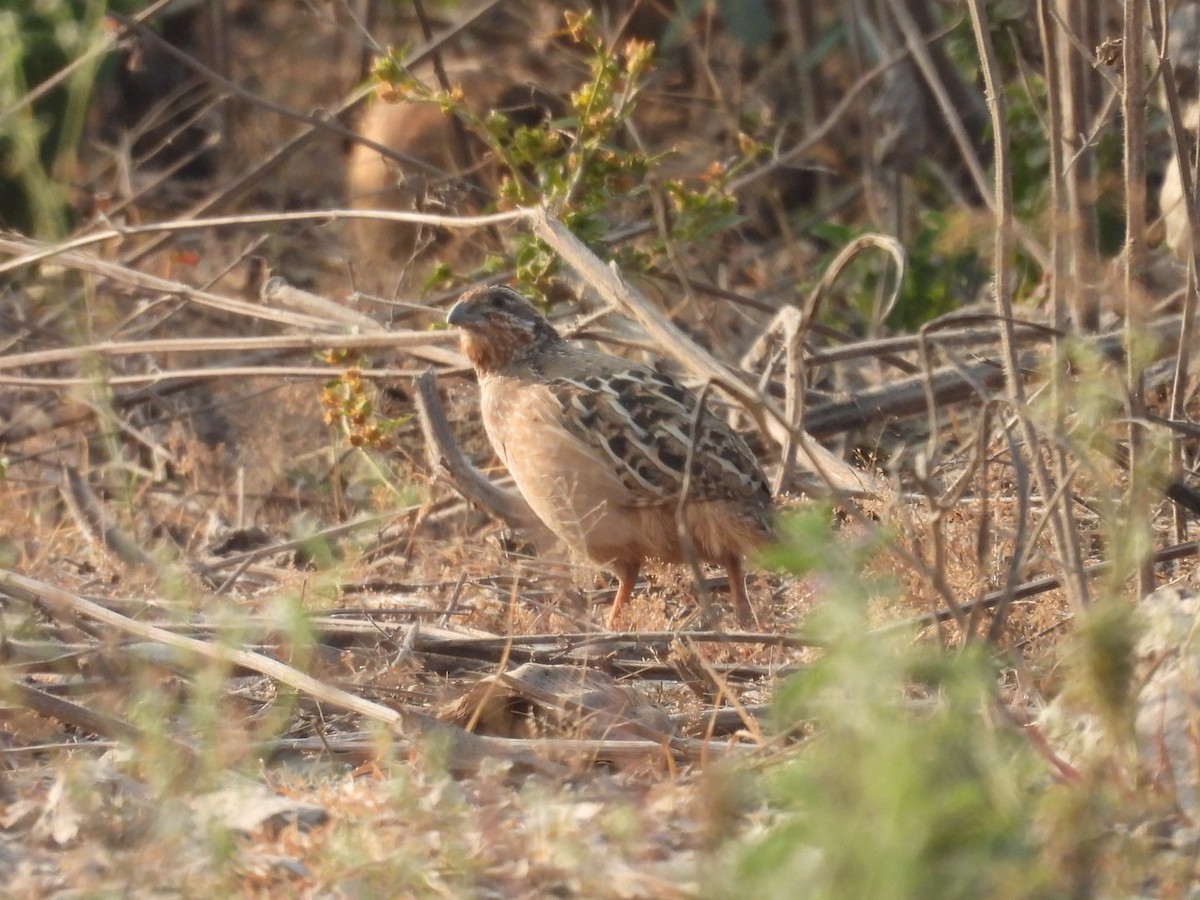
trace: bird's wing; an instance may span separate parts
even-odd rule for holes
[[[698,398],[672,378],[647,368],[632,365],[615,371],[553,378],[547,384],[560,405],[565,426],[578,439],[599,450],[635,500],[634,506],[677,502],[682,493]],[[758,462],[744,441],[710,410],[704,410],[692,455],[689,501],[769,499],[770,493]]]

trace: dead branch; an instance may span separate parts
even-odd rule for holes
[[[415,710],[385,706],[330,685],[292,667],[259,653],[186,637],[128,617],[46,583],[6,570],[0,570],[0,591],[19,601],[40,604],[53,615],[81,616],[100,622],[121,632],[218,662],[241,667],[266,676],[321,703],[351,712],[381,723],[407,737],[436,733],[450,744],[453,758],[461,765],[468,766],[490,756],[502,756],[551,777],[562,776],[562,771],[531,754],[528,747],[496,739],[481,738]]]
[[[294,309],[306,314],[328,319],[368,333],[377,333],[386,329],[374,319],[342,304],[292,286],[281,276],[274,276],[267,279],[262,285],[259,294],[261,300],[270,305]]]
[[[97,549],[103,548],[113,553],[127,565],[152,572],[158,572],[158,565],[137,543],[114,524],[111,517],[97,496],[75,468],[66,466],[63,473],[66,481],[62,495],[68,509],[81,531]]]
[[[1036,579],[1011,588],[1005,588],[987,593],[973,601],[960,604],[960,612],[973,614],[980,609],[990,609],[1003,602],[1008,603],[1042,594],[1062,587],[1065,579],[1057,574]],[[911,630],[954,619],[954,613],[946,608],[920,616],[890,624],[877,630],[882,633],[889,633],[896,630]],[[1162,563],[1200,555],[1200,541],[1191,541],[1158,550],[1151,555],[1154,563]],[[1083,576],[1090,578],[1100,577],[1112,570],[1112,564],[1106,561],[1083,566]]]
[[[549,537],[548,531],[522,497],[518,493],[500,488],[488,479],[463,456],[446,419],[436,385],[436,377],[431,369],[414,379],[416,390],[415,400],[431,472],[441,472],[465,499],[484,508],[510,526]]]
[[[810,409],[805,417],[805,430],[815,438],[825,438],[853,428],[918,415],[927,411],[924,396],[926,375],[919,375],[911,378],[895,380],[884,386],[861,391],[853,397],[830,402]],[[948,367],[935,370],[928,377],[933,398],[939,408],[975,397],[979,386],[992,390],[1003,386],[1005,375],[998,361],[985,360],[965,367]],[[1124,360],[1123,335],[1119,330],[1087,338],[1099,352],[1112,361]],[[1178,338],[1181,317],[1172,314],[1145,326],[1164,342]],[[1020,356],[1017,365],[1018,372],[1027,373],[1040,370],[1044,366],[1045,355],[1034,350]]]
[[[21,706],[34,712],[57,720],[62,723],[100,737],[132,744],[142,742],[146,736],[141,730],[125,721],[52,695],[12,679],[5,686],[5,692],[11,691]],[[177,741],[171,741],[189,756],[194,757],[196,751]]]

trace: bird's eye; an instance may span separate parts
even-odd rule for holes
[[[493,294],[489,304],[492,309],[500,309],[504,304],[504,297],[500,294]]]

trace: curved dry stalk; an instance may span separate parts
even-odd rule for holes
[[[63,470],[66,484],[61,486],[61,495],[69,512],[87,541],[98,551],[102,549],[110,551],[129,567],[159,574],[160,566],[134,540],[117,526],[100,500],[77,469],[66,465]]]
[[[801,426],[807,391],[807,369],[801,357],[804,332],[803,327],[804,315],[793,306],[784,306],[775,316],[743,356],[739,366],[750,372],[769,354],[772,338],[778,335],[784,349],[784,367],[785,412],[790,430],[782,447],[780,466],[772,484],[772,493],[778,495],[787,483],[795,460],[796,443],[790,434]],[[762,367],[759,379],[759,392],[763,392],[778,363],[777,354]]]
[[[447,421],[437,391],[435,374],[430,368],[413,380],[416,390],[414,399],[423,436],[430,471],[442,473],[466,500],[484,507],[511,527],[549,537],[549,531],[518,492],[505,490],[494,484],[466,459],[459,448]]]
[[[743,369],[753,369],[767,353],[770,339],[778,333],[785,351],[785,412],[788,431],[783,440],[780,466],[772,487],[777,494],[788,481],[800,440],[795,436],[804,431],[805,400],[807,393],[807,370],[801,352],[804,341],[817,317],[825,294],[853,260],[870,248],[883,249],[896,262],[897,272],[890,295],[880,315],[881,319],[889,315],[898,299],[907,269],[907,255],[898,241],[889,236],[878,234],[864,234],[853,239],[839,252],[805,302],[801,311],[789,305],[779,311],[742,358],[740,364]],[[760,375],[760,395],[776,363],[769,363]]]
[[[885,319],[893,310],[897,302],[906,276],[908,260],[907,253],[898,240],[888,235],[873,233],[858,235],[847,243],[828,266],[820,281],[806,300],[801,325],[801,340],[806,335],[818,313],[825,294],[850,264],[868,249],[879,249],[888,254],[894,261],[897,269],[891,292],[879,316],[880,320]]]
[[[82,705],[52,695],[11,678],[5,685],[6,693],[11,692],[18,705],[100,737],[128,744],[134,744],[146,740],[146,735],[142,730],[122,719],[118,719]],[[197,761],[195,749],[175,738],[166,738],[172,747],[179,752],[181,757],[191,762]],[[70,749],[77,749],[80,745],[73,741],[65,746]]]

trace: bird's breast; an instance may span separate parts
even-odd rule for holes
[[[599,564],[622,558],[655,557],[669,562],[682,559],[675,502],[647,503],[645,497],[634,494],[595,442],[585,440],[566,426],[561,403],[544,383],[492,376],[481,381],[481,404],[485,428],[493,447],[533,511],[558,536]],[[765,540],[765,526],[745,501],[699,501],[685,505],[684,527],[703,558],[716,561],[746,552]]]
[[[608,544],[635,541],[638,521],[634,499],[606,458],[602,457],[596,447],[573,434],[563,423],[561,406],[545,385],[508,378],[490,378],[481,383],[481,404],[484,426],[495,451],[512,476],[520,492],[538,517],[565,541],[593,556],[596,543]]]

